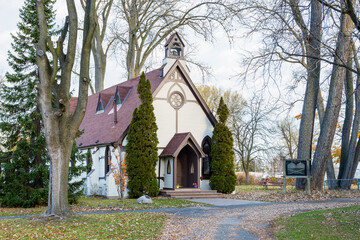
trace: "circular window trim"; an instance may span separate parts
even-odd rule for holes
[[[175,91],[171,93],[169,97],[169,101],[171,106],[175,109],[179,109],[184,105],[185,101],[185,99],[182,93],[178,91]],[[176,95],[176,94],[180,96],[181,97],[181,101],[180,105],[176,105],[171,101],[173,100],[171,100],[174,95]]]

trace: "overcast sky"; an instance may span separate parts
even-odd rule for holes
[[[195,36],[191,33],[186,35],[185,41],[196,47],[195,58],[206,65],[211,67],[213,76],[210,78],[206,78],[205,84],[214,84],[225,89],[229,88],[239,91],[245,98],[249,98],[253,89],[244,88],[234,76],[241,71],[241,55],[248,51],[256,51],[261,39],[254,38],[250,39],[236,39],[231,47],[223,31],[220,30],[215,33],[215,41],[211,43],[204,40],[203,38]],[[3,76],[7,71],[11,71],[7,63],[7,53],[11,48],[11,38],[10,33],[14,33],[18,30],[16,25],[19,21],[19,8],[23,6],[23,1],[19,0],[0,0],[3,6],[0,10],[0,76]],[[118,56],[110,55],[108,61],[105,80],[105,87],[109,87],[125,80],[126,73],[124,67],[123,56]],[[61,26],[66,15],[65,0],[60,0],[54,5],[57,12],[57,24]],[[161,66],[163,58],[163,43],[153,58],[154,68]],[[203,81],[200,73],[195,67],[191,67],[191,71],[190,76],[195,83],[202,83]],[[277,95],[279,91],[276,86],[269,86],[268,92],[272,94]],[[262,84],[257,81],[249,80],[247,86],[253,87],[257,87]],[[301,107],[300,103],[294,113],[299,113]],[[76,85],[77,78],[75,76],[73,80],[73,85]],[[185,52],[190,49],[185,48]],[[241,31],[241,27],[237,31]],[[280,92],[282,87],[280,84]]]

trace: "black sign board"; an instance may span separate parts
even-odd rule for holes
[[[292,160],[285,160],[285,164],[286,176],[307,176],[307,161],[305,160],[300,160],[296,161]]]

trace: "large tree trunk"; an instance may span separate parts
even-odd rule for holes
[[[302,30],[306,45],[308,69],[307,70],[307,82],[303,108],[299,131],[299,139],[297,157],[299,159],[311,159],[312,155],[312,145],[314,122],[317,99],[319,89],[320,67],[320,57],[322,16],[322,6],[320,2],[316,0],[311,0],[311,13],[310,32],[308,32],[306,28],[300,12],[298,8],[298,1],[291,1],[291,7],[296,21]],[[297,179],[296,186],[297,189],[305,189],[306,180],[302,179]]]
[[[50,179],[49,186],[49,199],[48,208],[43,216],[66,216],[71,212],[68,203],[67,195],[68,181],[68,171],[72,145],[78,133],[78,129],[84,116],[88,98],[89,70],[91,44],[95,27],[95,0],[87,0],[86,4],[85,17],[83,31],[83,40],[81,54],[79,88],[78,99],[76,108],[74,113],[70,115],[69,108],[69,94],[71,79],[71,75],[75,57],[78,26],[78,20],[74,0],[67,0],[68,16],[57,45],[59,49],[55,48],[47,34],[47,27],[44,8],[44,0],[37,0],[37,9],[39,24],[40,37],[37,46],[37,60],[40,82],[37,87],[38,91],[38,102],[43,121],[47,147],[51,163]],[[58,71],[58,63],[60,63],[61,75],[59,84],[57,79]],[[63,54],[65,38],[67,41],[66,54]],[[46,49],[50,49],[52,57],[48,58]],[[49,59],[53,59],[52,63]]]
[[[340,67],[339,65],[347,62],[349,52],[348,49],[350,46],[351,38],[351,34],[354,26],[351,21],[350,17],[345,14],[341,14],[341,22],[340,31],[338,35],[337,43],[334,58],[334,62],[330,84],[329,94],[324,119],[320,133],[312,167],[312,174],[313,178],[312,185],[313,189],[321,190],[322,188],[327,162],[330,157],[330,152],[335,132],[339,113],[341,105],[342,91],[346,73],[346,69],[344,67]]]
[[[345,166],[348,159],[349,152],[350,136],[351,128],[353,120],[354,102],[354,95],[353,80],[352,73],[350,70],[346,70],[345,87],[346,104],[345,113],[345,117],[343,125],[342,133],[341,150],[341,154],[339,172],[339,179],[342,179]],[[349,49],[350,51],[348,56],[349,56],[347,63],[347,66],[352,67],[352,55],[350,54],[352,49],[350,47]]]
[[[349,179],[353,178],[356,170],[356,166],[354,169],[354,165],[358,166],[357,165],[359,156],[359,143],[356,143],[358,138],[358,131],[360,123],[360,88],[356,87],[355,94],[355,111],[352,130],[351,137],[349,145],[349,149],[347,161],[343,163],[343,168],[340,164],[339,177],[341,173],[341,179]],[[352,43],[353,55],[356,67],[359,72],[360,68],[360,65],[358,61],[357,53],[356,48],[353,42]],[[339,186],[344,189],[348,189],[350,186],[350,182],[346,181],[342,181]],[[360,75],[357,75],[356,86],[358,86],[360,86]]]
[[[336,179],[334,167],[332,158],[330,152],[330,158],[329,158],[326,170],[327,178],[331,181],[328,181],[328,188],[331,189],[335,189],[337,185],[336,181],[334,180]],[[319,112],[320,127],[323,122],[325,111],[323,100],[321,93],[321,90],[319,89],[317,104],[318,114]]]
[[[51,216],[63,216],[71,213],[71,211],[68,202],[68,181],[69,165],[69,161],[71,154],[72,144],[68,144],[65,146],[51,146],[52,143],[49,143],[50,147],[56,148],[49,150],[51,162],[50,168],[49,191],[48,207],[44,215]],[[71,140],[68,141],[71,143]]]
[[[106,55],[103,50],[100,40],[96,38],[96,41],[94,37],[92,46],[92,50],[95,67],[95,91],[98,92],[104,89],[104,82],[106,67]]]

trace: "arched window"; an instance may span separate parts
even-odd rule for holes
[[[110,148],[109,146],[106,147],[105,156],[105,176],[110,170],[111,154]]]
[[[181,51],[182,51],[179,43],[173,43],[172,48],[170,50],[170,54],[174,56],[181,56]]]
[[[171,165],[170,160],[168,160],[167,165],[167,174],[171,174]]]
[[[92,157],[90,149],[87,151],[86,167],[87,173],[87,174],[91,171],[92,161]]]
[[[203,179],[209,179],[210,177],[211,172],[210,171],[210,164],[211,160],[210,156],[211,148],[211,140],[208,136],[204,138],[202,146],[203,152],[205,153],[205,157],[203,159],[202,169],[202,173]]]

